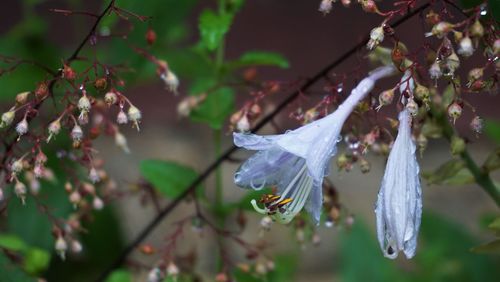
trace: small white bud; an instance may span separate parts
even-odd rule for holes
[[[250,131],[250,123],[248,119],[247,115],[243,115],[241,119],[238,122],[236,126],[236,127],[239,132],[246,132]]]
[[[170,70],[168,70],[166,74],[162,75],[162,77],[161,77],[165,84],[167,89],[175,94],[178,94],[179,80],[177,76]]]
[[[104,206],[104,201],[103,203],[102,199],[97,196],[95,196],[93,200],[93,208],[96,210],[102,210]]]
[[[130,153],[130,150],[128,146],[126,137],[122,134],[120,132],[116,131],[115,136],[115,144],[120,148],[126,153]]]
[[[0,128],[3,128],[9,126],[13,121],[15,117],[15,111],[11,110],[2,114],[0,125]]]
[[[80,202],[81,200],[81,194],[77,191],[76,190],[72,192],[69,197],[69,200],[73,205],[75,209]]]
[[[50,142],[51,138],[59,133],[61,129],[60,119],[59,118],[49,124],[48,130],[49,136],[47,140],[47,142]]]
[[[114,105],[117,101],[117,95],[113,92],[109,92],[105,94],[104,99],[105,103],[109,106]]]
[[[128,123],[128,118],[124,111],[122,110],[121,109],[117,116],[117,123],[120,124],[124,124]]]
[[[406,109],[407,109],[409,114],[412,116],[416,116],[418,112],[418,105],[414,100],[410,98],[406,105]]]
[[[172,276],[174,277],[178,275],[179,273],[179,268],[172,262],[170,262],[167,267],[167,269],[166,271],[168,276]]]
[[[72,240],[70,246],[71,244],[71,251],[74,253],[80,253],[83,249],[82,244],[77,240]]]
[[[329,13],[332,9],[332,4],[333,0],[322,0],[320,3],[319,9],[317,9],[325,15]]]
[[[89,172],[89,178],[91,181],[91,182],[95,184],[96,183],[100,181],[100,177],[98,172],[97,171],[94,167],[92,167]]]
[[[28,123],[25,117],[23,120],[19,122],[16,126],[16,132],[18,133],[19,137],[27,133],[28,131]]]
[[[440,66],[438,62],[437,61],[433,63],[429,70],[429,74],[431,78],[432,79],[437,79],[441,77],[442,75],[441,67]]]
[[[370,35],[370,39],[367,45],[367,49],[372,50],[380,44],[384,39],[384,30],[382,26],[380,26],[371,30]]]
[[[65,260],[65,255],[68,247],[66,242],[62,236],[58,236],[58,237],[55,243],[55,249],[58,254],[61,258],[63,260]]]
[[[149,273],[148,274],[147,281],[150,282],[160,282],[162,278],[162,274],[160,269],[158,267],[154,267],[156,268],[151,269]]]
[[[22,158],[13,161],[11,165],[11,170],[13,175],[16,175],[22,171],[24,166],[23,165],[23,157],[20,157]]]
[[[77,142],[81,141],[83,137],[83,133],[82,128],[78,125],[76,123],[72,130],[70,135],[73,140],[73,141],[77,141]]]
[[[25,203],[26,195],[27,191],[26,187],[23,182],[17,181],[14,187],[14,191],[17,197],[21,199],[23,205],[25,205]]]
[[[472,55],[474,53],[474,49],[472,41],[469,37],[464,37],[459,43],[458,54],[464,56],[464,57],[468,57]]]
[[[142,117],[142,115],[139,109],[136,107],[132,105],[131,105],[128,110],[128,118],[133,122],[135,127],[139,130],[139,125],[138,125]]]

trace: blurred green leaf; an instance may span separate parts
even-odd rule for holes
[[[282,68],[288,68],[289,64],[288,60],[282,55],[278,53],[262,51],[250,51],[245,53],[237,60],[230,63],[230,67],[256,66],[266,65],[269,66],[276,66]]]
[[[219,46],[223,39],[225,35],[229,30],[232,20],[232,16],[229,14],[217,15],[211,10],[204,10],[201,14],[199,20],[199,28],[202,41],[207,49],[213,51]]]
[[[442,94],[442,100],[441,104],[446,110],[450,104],[454,101],[455,97],[455,90],[452,83],[450,83],[445,89]]]
[[[38,275],[47,269],[49,265],[51,258],[51,254],[44,250],[37,248],[31,248],[26,251],[24,259],[24,267],[25,271],[33,275]]]
[[[0,252],[0,281],[5,282],[35,282],[35,279],[28,276],[25,272],[21,270],[21,268],[14,264],[5,256],[3,252]]]
[[[467,233],[463,225],[456,224],[434,214],[424,213],[420,231],[419,246],[417,250],[417,254],[414,259],[420,270],[415,278],[418,281],[433,281],[437,282],[456,281],[470,282],[495,281],[500,274],[499,268],[494,266],[499,262],[492,257],[482,256],[470,252],[469,249],[477,244],[477,240]]]
[[[436,121],[431,119],[427,119],[422,127],[422,134],[427,137],[430,138],[435,138],[433,139],[441,138],[443,135],[443,128]]]
[[[500,254],[500,239],[497,239],[490,242],[474,247],[471,250],[472,252],[480,254]]]
[[[180,194],[196,179],[198,175],[196,171],[189,167],[172,162],[159,160],[143,160],[140,165],[140,171],[142,176],[148,181],[163,195],[168,198],[175,198]]]
[[[483,3],[483,1],[481,0],[460,0],[461,7],[464,7],[462,8],[467,9],[475,7]]]
[[[296,273],[297,269],[297,262],[298,264],[297,256],[293,254],[283,254],[276,256],[274,261],[275,267],[274,271],[269,272],[267,276],[267,281],[280,282],[289,282],[294,281],[294,277]]]
[[[113,271],[105,281],[106,282],[132,282],[132,276],[130,272],[126,270],[121,269]]]
[[[498,144],[500,144],[500,122],[492,120],[485,120],[485,127],[484,127],[486,135],[488,136],[494,141]]]
[[[22,239],[15,235],[5,234],[0,234],[0,248],[9,249],[7,250],[16,251],[23,251],[27,249],[28,247],[24,241]]]
[[[474,183],[474,177],[466,167],[464,162],[460,160],[456,159],[452,159],[442,165],[434,171],[430,172],[423,172],[422,176],[429,184],[446,185],[460,185]]]
[[[192,111],[190,116],[192,120],[199,122],[203,122],[208,124],[214,129],[221,129],[226,119],[234,110],[234,91],[230,88],[225,87],[217,90],[209,94],[204,102],[197,108]]]
[[[342,258],[339,262],[341,268],[339,272],[341,280],[346,282],[369,281],[406,281],[405,276],[398,272],[393,262],[384,257],[375,239],[374,233],[367,229],[366,225],[361,220],[357,220],[350,230],[342,233],[340,239],[340,258]]]
[[[485,171],[490,172],[499,168],[500,168],[500,148],[497,148],[490,154],[482,166],[485,170]]]
[[[488,229],[489,228],[493,230],[498,232],[499,230],[500,232],[500,217],[498,217],[494,219],[493,222],[492,222],[488,225]]]

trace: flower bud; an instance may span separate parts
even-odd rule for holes
[[[446,58],[445,63],[445,70],[444,74],[448,76],[453,76],[456,71],[460,65],[460,61],[458,57],[454,51],[450,56]]]
[[[64,66],[62,70],[62,77],[68,80],[72,81],[76,78],[76,74],[74,70],[68,65],[64,64]]]
[[[273,222],[271,218],[268,216],[266,216],[262,218],[260,222],[260,225],[263,230],[269,231],[271,228]]]
[[[157,36],[155,32],[152,28],[148,28],[148,30],[146,32],[145,37],[147,44],[151,46],[152,45],[156,42]]]
[[[90,111],[91,105],[90,101],[87,96],[87,95],[84,94],[79,100],[78,103],[78,109],[82,112],[84,112],[88,113]]]
[[[13,121],[15,117],[15,111],[13,110],[9,110],[9,111],[2,114],[0,125],[0,128],[4,128],[12,124]]]
[[[370,163],[365,159],[361,159],[359,164],[361,172],[364,173],[368,173],[370,171],[371,167]]]
[[[122,110],[121,109],[117,116],[117,123],[120,124],[124,124],[128,123],[128,118],[124,111]]]
[[[30,93],[29,91],[25,92],[22,92],[16,95],[16,103],[19,105],[23,105],[27,102],[28,98],[28,97]]]
[[[459,43],[458,54],[462,56],[467,57],[471,56],[474,52],[474,48],[471,40],[470,37],[464,37]]]
[[[167,74],[162,74],[161,78],[162,78],[168,91],[175,93],[173,94],[178,94],[179,80],[177,76],[169,69],[168,69],[166,73]]]
[[[440,22],[433,26],[431,32],[426,34],[427,37],[433,35],[439,38],[442,38],[449,32],[454,28],[453,24],[446,22],[442,21],[444,22]]]
[[[462,112],[462,107],[459,103],[455,102],[453,102],[453,103],[449,105],[447,110],[449,118],[453,119],[453,123],[455,123],[456,119],[457,119],[461,116]]]
[[[333,0],[322,0],[320,3],[320,5],[318,11],[322,12],[325,15],[331,12],[332,8],[332,4]]]
[[[375,1],[371,0],[362,0],[361,3],[362,7],[365,12],[374,13],[378,11],[378,9],[376,5]]]
[[[484,34],[484,28],[480,22],[479,20],[476,20],[472,26],[470,28],[470,35],[474,37],[482,37]]]
[[[47,96],[48,96],[49,92],[48,85],[43,81],[38,84],[36,89],[35,90],[35,96],[38,100],[42,100],[43,99]]]
[[[166,270],[167,276],[174,277],[178,276],[179,272],[180,272],[178,267],[172,262],[171,261],[168,265]]]
[[[439,79],[442,75],[443,74],[440,66],[438,62],[436,60],[431,66],[429,70],[429,74],[432,80],[433,79]]]
[[[78,204],[80,203],[81,199],[81,194],[76,190],[69,195],[69,198],[70,204],[71,202],[76,210]]]
[[[414,117],[415,116],[418,114],[418,104],[411,98],[410,98],[405,106],[408,111],[409,114]]]
[[[13,161],[10,168],[13,175],[16,175],[22,171],[24,167],[23,161],[23,157],[22,157],[18,159]]]
[[[14,193],[15,193],[17,197],[21,199],[23,205],[25,205],[25,201],[27,192],[27,188],[26,188],[25,184],[20,181],[16,181],[16,183],[14,187]]]
[[[47,140],[47,142],[50,142],[51,138],[59,133],[61,128],[60,119],[61,118],[56,119],[56,120],[49,124],[48,130],[49,136]]]
[[[341,0],[342,5],[345,7],[349,7],[351,3],[351,0]]]
[[[493,46],[492,50],[493,48],[493,52],[495,55],[499,55],[500,53],[500,37],[498,40],[497,38],[494,42]]]
[[[471,120],[470,127],[476,134],[481,134],[483,129],[484,123],[483,124],[483,119],[478,116],[476,116]]]
[[[68,247],[66,242],[62,236],[60,235],[59,235],[55,243],[55,249],[58,254],[61,258],[63,260],[65,260],[65,255]]]
[[[77,240],[71,240],[70,247],[71,245],[71,250],[72,252],[77,254],[81,252],[83,249],[82,244]]]
[[[107,87],[107,79],[104,77],[103,77],[96,79],[94,82],[94,87],[98,90],[105,90]]]
[[[142,115],[139,109],[136,107],[132,105],[131,105],[128,110],[128,118],[133,122],[135,127],[139,130],[139,125],[138,125],[142,117]]]
[[[3,201],[4,197],[4,194],[3,189],[0,185],[0,202]]]
[[[109,106],[114,105],[117,101],[117,97],[116,93],[112,92],[107,92],[104,97],[104,100],[108,107]]]
[[[379,105],[376,109],[377,111],[381,109],[384,106],[391,104],[394,98],[394,89],[390,89],[382,92],[379,96]]]
[[[122,134],[120,132],[116,131],[115,134],[115,144],[126,153],[130,153],[130,150],[128,146],[126,137]]]
[[[422,156],[423,152],[426,148],[428,143],[428,139],[427,138],[424,134],[420,133],[417,138],[416,141],[417,146],[419,150],[421,156]]]
[[[154,267],[156,268],[151,269],[148,274],[147,278],[147,282],[160,282],[162,279],[162,275],[161,271],[158,267]]]
[[[468,74],[468,82],[469,88],[473,82],[478,80],[482,78],[483,76],[483,68],[475,68],[471,70],[470,70]]]
[[[97,196],[94,196],[94,198],[92,204],[94,209],[97,210],[102,210],[104,206],[104,201],[103,203],[102,199]]]
[[[340,171],[347,168],[349,165],[349,160],[346,154],[340,154],[336,161],[337,165],[337,166],[339,170]]]
[[[247,115],[243,115],[241,119],[237,122],[236,127],[237,131],[242,132],[246,132],[250,131],[250,123],[248,119]]]
[[[453,136],[451,139],[451,143],[450,147],[452,155],[456,156],[464,152],[466,147],[465,141],[461,138],[457,136]]]
[[[226,273],[222,272],[220,273],[218,273],[215,278],[215,282],[229,282],[229,279]]]
[[[25,117],[23,120],[19,122],[16,126],[16,131],[19,136],[19,137],[27,133],[29,128],[27,127],[29,126],[27,121]]]
[[[81,141],[83,137],[83,133],[82,128],[78,125],[76,123],[72,130],[70,135],[74,142],[80,142]]]
[[[380,44],[384,39],[384,30],[382,26],[380,26],[371,30],[370,34],[370,38],[368,43],[367,46],[368,50],[372,50]]]
[[[99,175],[97,171],[94,167],[92,167],[89,172],[89,178],[91,182],[95,184],[96,183],[100,181],[101,180]]]

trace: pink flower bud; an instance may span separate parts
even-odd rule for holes
[[[462,112],[462,107],[459,103],[455,102],[453,102],[453,103],[449,105],[447,110],[449,117],[453,119],[453,123],[455,123],[456,119],[457,119],[461,116]]]

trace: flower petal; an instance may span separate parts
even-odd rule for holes
[[[281,135],[274,135],[262,136],[254,134],[238,133],[234,132],[233,135],[234,144],[239,147],[242,147],[249,150],[264,150],[269,149],[274,146],[276,140],[280,138]]]

